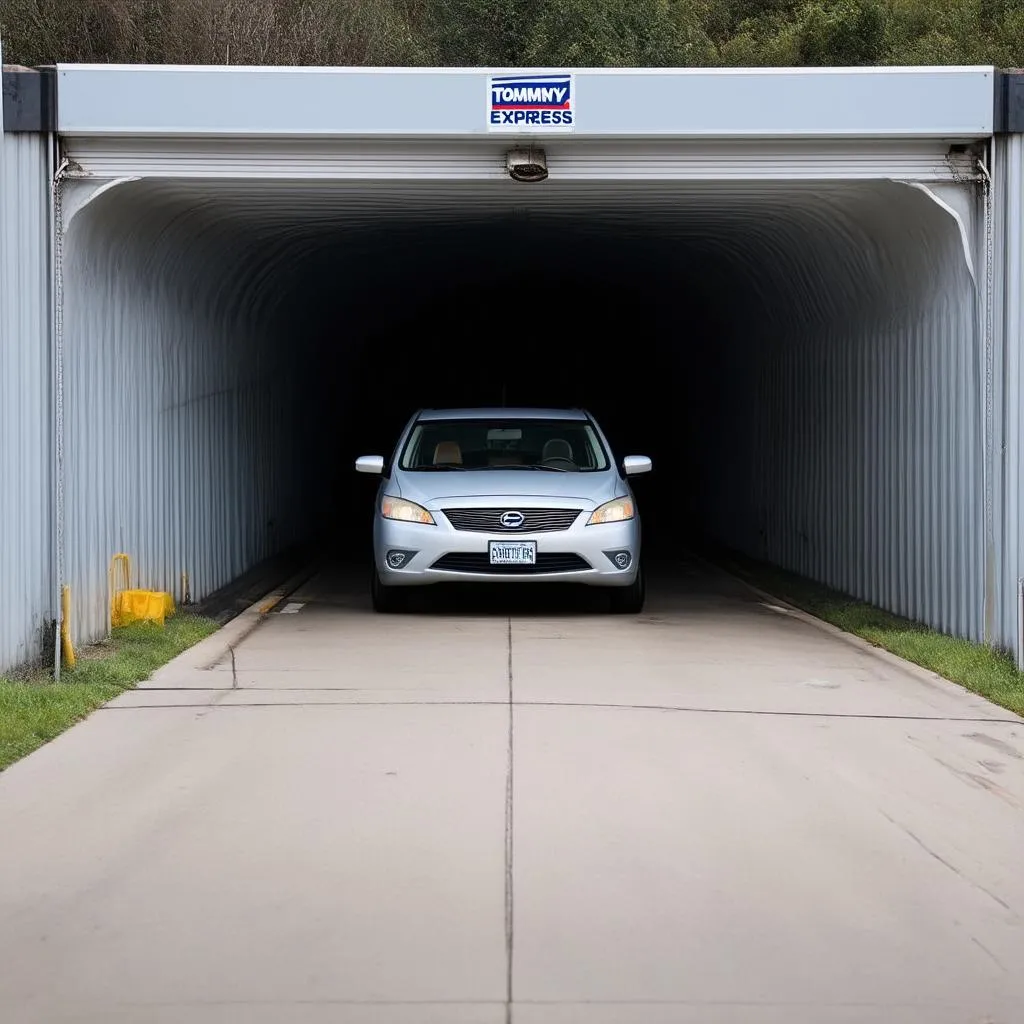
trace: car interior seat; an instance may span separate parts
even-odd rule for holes
[[[563,461],[574,462],[573,452],[571,444],[566,440],[558,438],[554,438],[547,441],[544,445],[542,451],[542,462],[558,460]]]
[[[462,456],[461,448],[457,441],[445,441],[437,444],[435,448],[433,461],[435,465],[461,465],[463,461]]]

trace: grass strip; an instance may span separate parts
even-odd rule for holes
[[[0,678],[0,771],[53,739],[103,704],[146,679],[158,668],[214,632],[218,625],[210,619],[180,613],[167,620],[163,628],[155,624],[140,623],[115,629],[109,640],[79,650],[76,669],[65,670],[58,684],[42,672],[14,678]]]

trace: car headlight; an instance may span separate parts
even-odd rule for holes
[[[602,505],[591,514],[588,525],[611,523],[626,521],[634,518],[634,505],[631,498],[619,498]]]
[[[418,504],[396,497],[384,496],[381,505],[381,513],[384,518],[406,522],[411,522],[429,525],[436,525],[430,512]]]

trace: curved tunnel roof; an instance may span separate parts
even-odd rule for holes
[[[525,189],[507,182],[415,182],[169,181],[146,179],[126,182],[104,192],[74,218],[67,239],[99,233],[117,238],[123,247],[135,236],[158,239],[142,249],[142,258],[157,277],[184,281],[215,306],[246,306],[260,318],[272,316],[288,292],[279,282],[308,273],[308,263],[328,253],[336,270],[333,288],[356,307],[370,285],[379,286],[382,260],[408,302],[454,277],[502,286],[514,270],[527,278],[573,260],[585,271],[587,249],[614,236],[617,244],[602,254],[608,271],[653,281],[667,272],[691,280],[716,277],[724,264],[730,268],[730,287],[746,286],[766,316],[798,308],[804,318],[820,322],[898,307],[903,293],[938,281],[960,227],[951,215],[923,190],[892,182],[788,184],[777,182],[631,182],[553,183]],[[117,257],[117,249],[89,247],[90,258]],[[227,244],[235,255],[225,267],[220,255]],[[503,229],[504,244],[494,247],[493,230]]]

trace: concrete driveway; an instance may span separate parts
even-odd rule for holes
[[[782,1024],[1017,1024],[1024,1019],[1024,731],[1022,721],[955,688],[900,668],[764,604],[737,584],[691,566],[655,590],[645,616],[623,620],[553,598],[534,608],[524,590],[502,605],[470,599],[408,616],[374,617],[354,583],[331,572],[315,578],[210,671],[178,664],[0,776],[0,1019],[6,1024],[78,1022],[141,1024]]]

